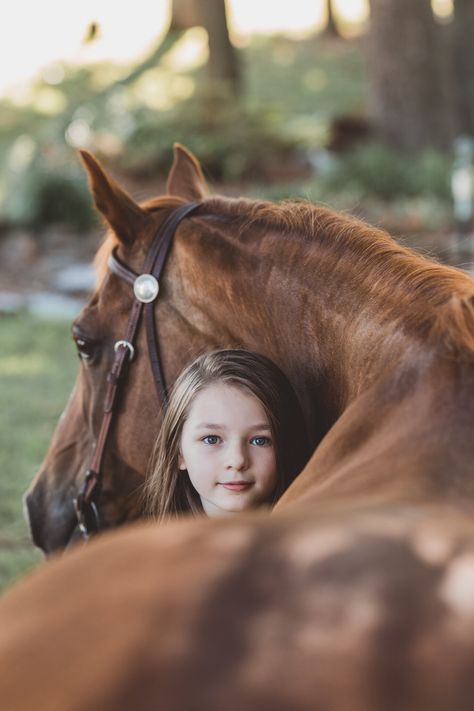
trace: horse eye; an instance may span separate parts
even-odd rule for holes
[[[79,358],[83,361],[89,361],[93,358],[94,352],[93,344],[81,337],[77,337],[73,340],[75,340]]]

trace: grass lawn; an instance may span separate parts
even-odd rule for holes
[[[0,588],[4,587],[40,561],[43,557],[33,548],[22,512],[22,496],[44,456],[58,417],[64,408],[75,377],[77,362],[69,333],[70,323],[61,321],[50,322],[24,315],[12,317],[2,317],[0,321],[0,388],[2,404],[0,411]]]

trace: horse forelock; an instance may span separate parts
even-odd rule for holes
[[[118,245],[120,241],[117,235],[112,229],[108,228],[106,232],[103,240],[94,258],[94,266],[96,274],[96,287],[99,288],[107,272],[107,268],[108,259],[114,247]],[[161,209],[172,208],[178,207],[186,202],[184,199],[178,197],[165,195],[160,197],[149,199],[140,205],[151,214],[156,212]]]
[[[113,248],[120,242],[114,232],[108,231],[94,258],[94,267],[96,275],[96,287],[99,288],[103,281],[107,272],[108,267],[107,266],[108,260]]]

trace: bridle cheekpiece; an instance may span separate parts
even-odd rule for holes
[[[187,203],[175,209],[170,213],[158,231],[147,254],[141,274],[137,274],[120,260],[114,247],[108,261],[108,266],[111,272],[128,283],[133,287],[134,299],[124,337],[114,343],[114,359],[107,377],[107,386],[104,400],[103,415],[91,465],[87,470],[81,490],[73,502],[81,535],[86,541],[100,529],[100,517],[98,505],[102,475],[101,470],[105,446],[117,399],[118,387],[125,371],[126,363],[132,361],[135,355],[135,348],[134,344],[142,312],[144,311],[149,358],[160,405],[164,411],[167,404],[167,393],[160,359],[154,314],[154,303],[159,293],[159,283],[172,243],[175,232],[180,222],[187,216],[196,211],[201,203]]]

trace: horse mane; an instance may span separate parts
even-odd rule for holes
[[[405,326],[436,347],[443,346],[446,355],[469,361],[474,360],[474,280],[459,269],[442,264],[398,243],[386,232],[350,215],[339,214],[323,206],[317,206],[307,201],[283,201],[279,203],[213,197],[206,201],[206,206],[211,212],[223,213],[239,220],[240,231],[259,226],[299,237],[305,241],[331,251],[333,260],[337,260],[340,267],[346,266],[346,275],[356,274],[358,282],[373,303],[382,304],[387,318],[399,319],[403,316]]]
[[[268,229],[287,235],[297,236],[306,243],[331,251],[340,268],[346,267],[346,274],[356,274],[361,289],[370,294],[370,301],[384,307],[386,318],[404,319],[405,327],[436,347],[444,346],[446,354],[464,360],[474,360],[474,281],[461,270],[438,263],[398,243],[386,232],[350,215],[341,214],[306,201],[283,201],[278,203],[212,196],[204,201],[203,211],[232,218],[240,234],[253,228]],[[94,260],[99,286],[107,270],[107,259],[112,249],[118,242],[117,236],[109,230]],[[153,213],[159,209],[176,207],[186,201],[176,196],[162,196],[148,201],[141,206]],[[402,304],[408,305],[402,312]]]

